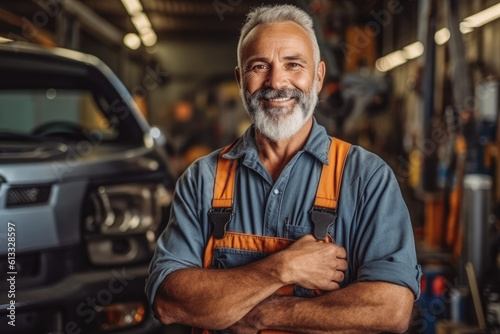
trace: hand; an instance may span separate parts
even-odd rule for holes
[[[283,257],[283,266],[284,270],[282,274],[284,283],[289,284],[297,284],[308,289],[318,289],[326,291],[331,291],[339,289],[340,285],[344,278],[344,272],[348,266],[346,259],[346,252],[344,248],[338,245],[332,244],[317,240],[311,235],[306,235],[295,242],[289,247],[281,252]]]

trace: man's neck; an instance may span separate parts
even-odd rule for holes
[[[255,138],[258,150],[260,160],[274,181],[276,181],[286,165],[305,145],[312,127],[313,121],[311,117],[297,133],[288,139],[275,142],[265,136],[256,129],[255,132]]]

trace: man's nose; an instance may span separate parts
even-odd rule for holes
[[[278,90],[282,88],[287,87],[288,83],[288,77],[286,72],[283,68],[273,66],[268,73],[268,76],[266,82],[266,86],[276,90]]]

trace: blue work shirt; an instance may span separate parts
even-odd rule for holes
[[[358,146],[353,145],[348,155],[344,168],[336,222],[328,229],[336,244],[346,248],[348,265],[342,287],[357,281],[385,281],[410,288],[418,299],[421,269],[417,263],[412,228],[409,215],[393,172],[383,160]],[[254,135],[254,127],[250,127],[223,158],[239,159],[234,192],[233,217],[228,226],[228,230],[250,234],[297,239],[306,234],[312,233],[312,225],[309,212],[313,206],[317,187],[323,164],[328,164],[328,155],[331,139],[323,128],[314,120],[310,134],[305,145],[284,168],[275,182],[260,161]],[[202,268],[205,247],[212,233],[208,213],[212,206],[215,173],[219,149],[194,163],[186,170],[177,183],[172,206],[170,220],[165,230],[158,239],[156,251],[150,266],[150,275],[146,283],[146,293],[152,306],[158,288],[166,276],[177,270],[191,267]],[[225,268],[244,264],[249,261],[233,254],[219,254],[221,263],[217,267]]]

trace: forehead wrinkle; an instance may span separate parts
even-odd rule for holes
[[[292,61],[300,61],[307,64],[308,62],[306,58],[299,54],[296,55],[286,56],[283,57],[283,60]]]

